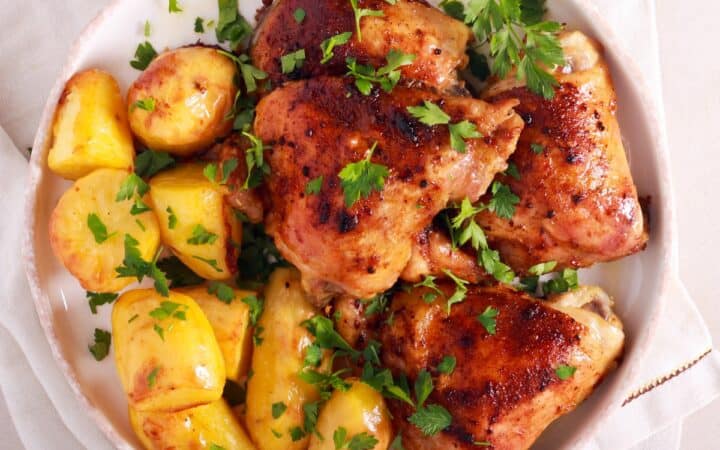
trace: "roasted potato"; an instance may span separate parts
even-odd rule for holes
[[[146,450],[187,449],[209,449],[222,448],[228,450],[254,450],[255,448],[244,430],[234,417],[226,402],[221,399],[209,404],[176,412],[139,412],[130,407],[129,414],[132,427]]]
[[[335,390],[330,398],[322,408],[319,415],[316,429],[323,438],[321,439],[314,433],[310,440],[309,450],[336,450],[332,439],[335,432],[342,427],[346,432],[346,442],[362,432],[372,436],[378,441],[373,450],[386,450],[390,443],[392,435],[391,420],[390,415],[381,394],[368,385],[356,379],[345,380],[353,385],[347,391]]]
[[[320,313],[305,298],[300,282],[299,273],[293,269],[278,269],[272,274],[265,292],[265,305],[263,314],[258,323],[258,328],[262,330],[262,343],[255,347],[252,359],[252,370],[254,375],[248,380],[246,406],[246,422],[248,430],[255,443],[264,450],[304,450],[308,446],[309,435],[293,442],[289,430],[295,427],[303,427],[304,417],[303,404],[319,400],[319,392],[317,388],[301,380],[298,375],[303,368],[305,349],[312,344],[312,336],[300,323]],[[278,418],[272,418],[272,405],[281,401],[287,408]]]
[[[125,256],[125,235],[130,236],[138,242],[137,247],[143,260],[151,260],[158,248],[160,235],[157,219],[150,210],[137,215],[131,215],[132,200],[115,201],[121,186],[130,174],[126,170],[112,169],[100,169],[80,179],[61,197],[50,218],[49,229],[50,242],[55,254],[71,274],[77,278],[84,289],[95,292],[116,292],[130,285],[134,278],[118,278],[115,269],[122,264]]]
[[[150,193],[152,206],[158,218],[163,243],[191,269],[200,276],[209,280],[227,280],[237,271],[236,263],[242,236],[241,223],[224,200],[224,195],[219,186],[213,184],[203,174],[204,165],[195,163],[183,165],[171,170],[160,173],[150,180]]]
[[[128,93],[128,113],[131,129],[140,140],[150,148],[180,155],[188,155],[207,148],[217,139],[232,131],[232,120],[228,120],[228,114],[232,109],[237,90],[234,81],[236,68],[233,62],[213,48],[194,46],[169,51],[158,56],[131,86]]]
[[[96,69],[91,69],[74,75],[67,83],[61,96],[55,115],[52,128],[52,140],[48,157],[48,164],[51,170],[64,178],[75,180],[82,177],[99,168],[110,168],[132,170],[135,153],[124,102],[118,84],[110,74]]]
[[[199,286],[191,288],[178,289],[178,291],[194,299],[203,311],[210,322],[224,358],[227,378],[239,382],[248,373],[252,351],[252,328],[250,324],[250,310],[248,305],[242,302],[243,297],[256,296],[255,292],[233,289],[234,299],[227,303],[220,301],[216,295],[209,293],[209,286]]]
[[[138,411],[157,411],[172,412],[210,403],[220,399],[225,381],[225,369],[222,354],[210,324],[201,309],[193,299],[183,294],[171,291],[169,297],[163,297],[151,288],[126,292],[115,303],[112,314],[112,340],[114,344],[116,366],[131,407]]]

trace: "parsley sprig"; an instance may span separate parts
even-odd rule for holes
[[[395,49],[391,49],[386,58],[387,64],[381,68],[377,69],[369,65],[364,65],[358,64],[355,58],[347,58],[346,62],[349,72],[346,74],[355,77],[355,85],[362,94],[368,96],[371,92],[373,84],[377,84],[386,92],[391,92],[398,83],[401,76],[400,68],[412,64],[416,57],[414,54],[407,54]]]
[[[355,19],[356,31],[358,39],[358,43],[362,41],[362,38],[360,22],[363,17],[372,16],[376,17],[380,17],[384,16],[384,12],[380,10],[375,10],[363,8],[359,8],[358,4],[358,0],[349,0],[354,14]]]
[[[146,277],[154,279],[154,286],[157,291],[165,297],[169,297],[169,292],[168,281],[165,275],[158,267],[156,262],[160,252],[158,252],[155,258],[151,261],[145,261],[142,256],[138,248],[139,242],[130,235],[126,234],[124,240],[124,244],[125,256],[122,265],[116,268],[115,270],[119,278],[128,277],[136,277],[139,283]]]
[[[451,147],[460,153],[467,152],[465,139],[474,139],[484,137],[477,129],[476,125],[468,120],[452,123],[450,116],[446,113],[436,104],[426,100],[423,105],[406,107],[408,112],[422,123],[429,126],[442,125],[448,125]]]
[[[368,151],[366,156],[363,160],[353,163],[349,163],[340,171],[339,176],[344,194],[345,204],[348,208],[352,207],[361,197],[368,198],[373,191],[382,191],[384,187],[385,181],[389,174],[388,168],[384,165],[372,163],[371,158],[377,146],[377,140]]]

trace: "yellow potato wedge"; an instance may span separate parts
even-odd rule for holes
[[[115,292],[121,290],[134,282],[134,278],[118,278],[115,269],[122,264],[125,256],[125,236],[129,235],[138,242],[137,247],[142,258],[147,261],[152,259],[159,246],[160,236],[158,222],[151,210],[137,215],[131,215],[133,200],[116,201],[116,197],[124,181],[128,179],[129,174],[126,170],[112,169],[100,169],[80,179],[61,197],[50,218],[49,229],[50,242],[55,254],[69,272],[77,278],[84,289],[95,292]]]
[[[303,428],[304,418],[303,405],[319,400],[319,391],[315,386],[308,384],[299,378],[298,374],[303,368],[305,349],[313,343],[313,336],[300,324],[320,312],[306,300],[301,286],[299,273],[293,269],[278,269],[271,276],[265,292],[265,304],[264,311],[258,323],[258,328],[262,330],[262,343],[254,348],[252,360],[253,376],[248,380],[246,406],[246,424],[253,441],[263,450],[305,450],[311,437],[306,436],[294,442],[289,431],[295,427]],[[272,404],[283,402],[287,409],[277,418],[272,417]]]
[[[374,437],[377,441],[374,450],[386,450],[390,443],[392,436],[391,418],[382,395],[370,386],[356,379],[345,380],[353,385],[347,391],[335,390],[330,398],[321,409],[317,422],[316,429],[323,438],[322,440],[314,433],[310,440],[309,450],[335,450],[333,439],[334,433],[342,427],[346,433],[345,441],[349,441],[358,434],[365,433]]]
[[[68,81],[62,94],[55,115],[52,128],[52,141],[48,156],[48,165],[51,170],[62,177],[73,180],[80,178],[99,168],[112,168],[132,171],[135,152],[126,112],[126,108],[117,83],[110,74],[96,69],[90,69],[75,75]]]
[[[162,240],[182,262],[200,276],[209,280],[225,280],[231,278],[237,270],[236,266],[242,234],[241,224],[230,207],[224,200],[224,194],[219,186],[213,184],[203,174],[204,165],[195,163],[182,165],[159,174],[150,180],[150,188],[151,204],[159,221]]]
[[[194,299],[203,311],[210,322],[224,358],[227,378],[237,382],[247,375],[250,364],[252,352],[252,328],[250,322],[250,309],[248,305],[242,302],[242,299],[251,296],[256,296],[256,292],[233,289],[234,298],[228,304],[220,300],[217,295],[208,293],[209,286],[198,286],[198,287],[178,289],[177,291]]]
[[[183,156],[205,149],[232,130],[232,121],[227,118],[232,108],[237,90],[234,81],[236,68],[233,62],[213,48],[196,46],[168,51],[158,56],[131,86],[128,93],[128,113],[131,129],[140,140],[150,148]]]
[[[256,450],[254,446],[244,430],[234,417],[226,402],[221,399],[209,404],[177,412],[164,413],[160,412],[139,412],[130,407],[129,414],[132,427],[146,450],[187,449],[203,449],[214,450],[219,447],[228,450]]]
[[[163,297],[153,289],[141,289],[125,293],[115,303],[112,314],[112,340],[114,345],[116,366],[131,407],[138,411],[157,411],[172,412],[210,403],[220,399],[225,381],[224,361],[210,324],[201,309],[193,299],[183,294],[171,291],[169,297]]]

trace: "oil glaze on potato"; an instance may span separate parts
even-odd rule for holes
[[[381,394],[368,385],[356,379],[347,379],[352,385],[347,391],[335,390],[330,398],[320,411],[316,429],[324,439],[321,439],[314,433],[310,441],[309,450],[336,450],[332,439],[333,433],[342,426],[347,432],[347,440],[360,433],[366,433],[373,436],[378,442],[372,449],[377,450],[386,450],[390,443],[392,432],[390,415]]]
[[[303,427],[304,416],[303,404],[319,400],[319,392],[315,386],[307,384],[299,378],[298,374],[303,367],[305,350],[312,342],[312,335],[300,324],[320,312],[306,300],[300,285],[299,273],[293,269],[278,269],[272,275],[265,293],[265,308],[257,327],[263,327],[262,343],[254,348],[252,360],[253,376],[248,380],[246,406],[246,422],[249,433],[258,447],[267,450],[306,450],[309,440],[309,436],[293,442],[289,430],[294,427]],[[272,403],[283,402],[288,407],[276,420],[272,416]],[[276,437],[273,433],[273,429],[282,436]]]
[[[241,224],[224,199],[224,194],[218,186],[211,183],[203,174],[204,164],[187,164],[161,173],[150,180],[150,188],[151,204],[158,218],[163,243],[191,269],[200,276],[209,280],[227,280],[236,272],[236,265],[241,239]],[[195,230],[200,230],[204,230],[207,241],[193,240]]]
[[[90,69],[75,75],[68,81],[62,94],[54,117],[52,129],[52,142],[48,156],[48,165],[52,171],[65,178],[75,180],[99,168],[111,168],[132,170],[135,152],[123,100],[118,84],[110,74],[96,69]]]
[[[237,89],[233,81],[236,71],[234,63],[215,49],[195,46],[182,48],[166,52],[157,57],[132,85],[128,93],[128,113],[132,130],[143,143],[153,150],[164,151],[179,155],[188,155],[207,148],[218,138],[228,133],[232,127],[232,120],[228,120],[227,115],[231,111]],[[138,107],[136,102],[151,100],[155,108],[149,110]]]
[[[60,199],[51,216],[49,226],[50,243],[55,254],[70,273],[76,277],[84,289],[95,292],[113,292],[121,290],[136,281],[132,278],[118,278],[115,269],[122,264],[125,254],[124,241],[126,233],[138,241],[138,249],[143,259],[147,261],[151,260],[158,248],[160,237],[157,219],[151,211],[132,216],[130,212],[133,202],[129,200],[117,202],[116,197],[121,185],[129,175],[127,171],[115,169],[100,169],[78,180],[74,184]],[[95,214],[106,228],[108,237],[103,242],[98,243],[88,224],[88,216]]]
[[[222,302],[213,294],[209,294],[207,286],[199,286],[190,288],[178,289],[178,291],[194,299],[203,311],[210,322],[224,358],[227,378],[239,383],[249,369],[252,352],[252,328],[250,324],[250,313],[249,306],[242,302],[243,298],[256,295],[255,292],[234,289],[235,298],[229,303]]]
[[[211,449],[212,445],[229,450],[255,450],[254,446],[226,403],[221,399],[209,404],[177,412],[164,413],[160,412],[139,412],[130,407],[129,414],[132,427],[146,450],[184,449]]]
[[[126,292],[115,302],[112,314],[112,341],[114,346],[116,366],[131,407],[138,411],[160,411],[171,412],[211,403],[221,398],[225,380],[224,360],[210,324],[201,309],[193,299],[185,295],[171,291],[169,297],[163,297],[153,289],[143,289]],[[158,308],[171,312],[166,315],[157,313]]]

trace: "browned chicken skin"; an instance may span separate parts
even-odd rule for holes
[[[406,419],[414,412],[409,405],[393,399],[389,402],[397,432],[402,433],[405,448],[416,450],[478,449],[474,442],[489,442],[494,450],[514,450],[528,448],[552,421],[575,408],[614,365],[622,349],[624,336],[620,322],[610,311],[611,301],[600,289],[583,287],[547,303],[537,301],[523,293],[503,286],[489,287],[470,287],[465,302],[453,305],[449,317],[442,298],[429,305],[421,299],[424,289],[415,289],[409,293],[398,293],[393,300],[390,311],[394,318],[393,325],[382,328],[383,362],[397,374],[407,373],[411,384],[421,370],[426,369],[433,375],[435,389],[425,403],[443,405],[452,415],[452,425],[434,436],[426,436]],[[497,309],[496,334],[490,334],[476,318],[489,307]],[[453,355],[457,361],[455,370],[449,375],[439,374],[435,368],[446,355]],[[564,381],[559,378],[555,370],[561,365],[576,367],[576,372]],[[449,296],[455,287],[444,283],[440,288]],[[596,310],[605,311],[601,316]]]
[[[517,148],[510,161],[517,166],[520,176],[519,181],[504,175],[497,176],[521,198],[512,221],[504,220],[489,212],[479,214],[478,221],[485,230],[491,247],[499,250],[502,260],[520,273],[536,263],[553,260],[558,262],[558,267],[586,267],[598,262],[613,260],[642,250],[648,238],[635,186],[630,173],[616,115],[615,91],[599,45],[579,32],[561,34],[561,40],[568,63],[566,67],[558,69],[555,74],[560,84],[553,100],[545,100],[530,92],[511,76],[490,86],[484,97],[490,100],[517,99],[521,102],[516,109],[526,123]]]
[[[362,41],[357,41],[354,14],[349,0],[277,0],[262,17],[254,39],[251,54],[254,64],[268,73],[275,86],[287,81],[324,75],[341,75],[347,73],[346,58],[353,57],[361,64],[369,64],[377,68],[385,65],[387,55],[392,48],[416,55],[415,63],[402,69],[402,77],[444,90],[455,86],[458,82],[456,70],[467,65],[466,47],[471,38],[470,29],[463,24],[420,0],[398,0],[393,6],[384,0],[359,0],[359,7],[382,11],[383,17],[362,17],[361,22]],[[333,58],[325,64],[321,64],[323,54],[320,45],[325,40],[343,32],[354,32],[353,37],[347,44],[335,47]],[[303,66],[290,74],[282,74],[280,57],[304,48],[306,57]],[[293,13],[300,7],[306,12],[304,20],[298,24]]]
[[[311,80],[289,83],[265,97],[258,105],[254,131],[272,149],[267,156],[271,171],[267,185],[272,206],[266,217],[267,230],[285,258],[302,272],[304,288],[316,299],[325,299],[334,294],[346,293],[357,298],[369,298],[390,288],[396,281],[410,258],[413,235],[427,227],[435,215],[450,201],[459,201],[468,196],[472,201],[484,193],[495,174],[506,168],[506,160],[513,150],[523,122],[512,110],[515,101],[507,100],[493,104],[470,98],[444,96],[428,91],[398,87],[389,95],[376,88],[370,96],[359,95],[351,79],[320,77]],[[372,161],[387,166],[389,173],[384,189],[346,209],[338,174],[347,164],[362,160],[375,141],[377,145]],[[475,124],[484,138],[467,140],[467,153],[461,154],[450,147],[447,126],[427,127],[411,117],[405,108],[420,104],[425,100],[436,102],[456,121],[467,119]],[[307,182],[323,176],[322,188],[318,195],[305,195]]]

